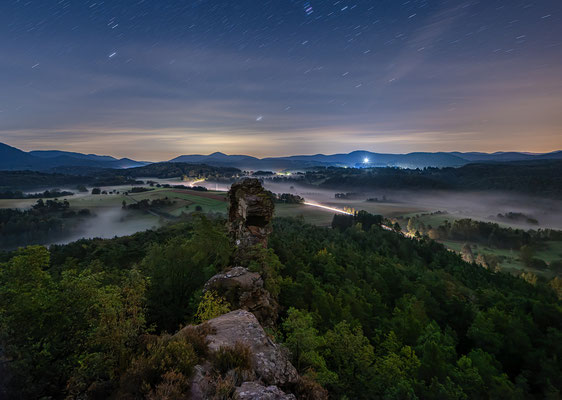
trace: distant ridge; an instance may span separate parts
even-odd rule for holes
[[[392,167],[407,168],[446,167],[458,167],[475,162],[500,162],[523,161],[554,159],[562,159],[562,150],[543,154],[533,154],[517,152],[478,153],[446,152],[416,152],[405,154],[393,154],[377,153],[361,150],[354,152],[329,155],[320,154],[310,155],[299,155],[283,157],[270,157],[261,159],[245,155],[227,155],[223,153],[215,153],[208,155],[185,155],[174,158],[170,162],[204,163],[215,166],[227,166],[245,169],[295,169],[319,166],[358,167]]]
[[[126,158],[119,159],[109,156],[101,156],[93,154],[86,154],[53,150],[47,151],[36,151],[26,152],[6,144],[0,143],[0,170],[26,170],[45,171],[59,167],[82,167],[111,168],[118,169],[136,167],[146,165],[146,162],[140,162]]]
[[[219,152],[206,155],[196,154],[179,156],[167,161],[195,164],[204,164],[221,167],[233,167],[245,170],[278,170],[301,169],[313,167],[393,167],[413,169],[431,167],[458,167],[471,163],[494,162],[503,162],[543,160],[562,160],[562,151],[557,151],[541,154],[518,152],[499,152],[493,153],[471,152],[416,152],[405,154],[394,154],[378,153],[362,150],[352,152],[328,155],[322,154],[259,158],[247,155],[229,155]],[[53,150],[25,152],[12,146],[0,143],[0,170],[29,170],[46,171],[55,169],[75,167],[102,168],[112,168],[116,169],[143,166],[151,163],[138,161],[127,158],[118,159],[111,156]]]

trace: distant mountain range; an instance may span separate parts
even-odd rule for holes
[[[118,169],[136,167],[146,165],[146,162],[140,162],[126,158],[119,159],[109,156],[103,156],[61,151],[37,151],[25,152],[16,148],[0,143],[0,170],[26,170],[45,171],[59,167],[84,167],[107,168]]]
[[[284,157],[272,157],[260,159],[255,157],[244,155],[228,155],[218,152],[208,155],[183,155],[168,161],[226,167],[234,167],[246,170],[273,170],[300,169],[317,166],[358,167],[384,167],[388,166],[404,168],[445,167],[457,167],[476,162],[501,162],[562,159],[562,151],[540,154],[517,152],[506,152],[486,153],[470,152],[466,153],[456,152],[417,152],[406,154],[393,154],[375,153],[367,151],[355,151],[350,153],[327,155],[322,154],[310,155],[299,155]],[[118,169],[144,166],[150,163],[125,158],[117,159],[113,157],[52,150],[48,151],[35,151],[25,152],[16,148],[0,143],[0,170],[31,170],[42,171],[66,169],[70,167],[107,168]]]
[[[319,154],[313,155],[298,155],[294,156],[259,159],[251,156],[241,155],[228,155],[219,152],[208,155],[183,155],[170,160],[174,162],[201,163],[216,166],[226,166],[249,170],[264,169],[295,169],[318,166],[359,167],[385,167],[389,166],[404,168],[447,167],[457,167],[476,162],[499,162],[522,161],[556,159],[562,159],[562,151],[542,154],[536,154],[513,152],[482,153],[438,152],[434,153],[420,152],[405,154],[393,154],[375,153],[367,151],[353,151],[355,152],[330,155]]]

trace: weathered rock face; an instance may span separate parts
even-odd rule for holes
[[[252,313],[242,310],[237,310],[208,321],[213,333],[207,336],[209,349],[212,353],[223,347],[232,347],[238,342],[248,347],[252,353],[254,369],[258,379],[267,385],[285,386],[298,382],[298,373],[289,360],[287,355],[283,349],[272,341],[267,335],[256,318]]]
[[[273,299],[268,291],[263,288],[264,284],[263,280],[259,274],[242,267],[236,267],[214,276],[206,283],[204,290],[211,290],[215,291],[225,298],[234,308],[248,311],[254,314],[261,323],[266,326],[270,326],[274,324],[278,314],[278,307],[277,302]]]
[[[264,189],[259,180],[252,178],[246,178],[232,185],[228,195],[230,205],[229,208],[229,221],[228,225],[231,236],[238,249],[243,250],[258,244],[266,247],[268,237],[272,231],[271,222],[274,211],[274,203],[269,193]]]
[[[235,398],[242,400],[254,400],[258,399],[263,400],[296,400],[295,396],[291,394],[286,394],[277,387],[275,386],[270,386],[266,387],[257,382],[245,382],[235,390]]]
[[[259,273],[251,272],[247,269],[242,267],[235,267],[222,273],[220,273],[212,277],[205,285],[205,290],[217,290],[231,302],[231,296],[241,293],[253,290],[256,287],[263,287],[263,281]]]
[[[215,291],[226,299],[236,310],[208,321],[203,325],[199,325],[196,329],[203,328],[211,359],[222,348],[234,349],[241,345],[246,348],[251,358],[251,369],[244,372],[231,370],[226,375],[233,373],[232,377],[235,384],[235,399],[293,400],[297,398],[292,394],[286,394],[283,390],[294,391],[300,381],[299,375],[289,360],[287,350],[273,342],[268,336],[260,324],[273,325],[277,318],[277,302],[265,288],[263,276],[242,266],[260,259],[256,256],[254,246],[267,246],[267,240],[272,229],[271,224],[274,208],[273,199],[257,179],[245,179],[232,185],[229,195],[230,204],[228,228],[236,249],[232,262],[235,266],[212,277],[206,284],[204,290]],[[213,375],[217,372],[208,360],[196,367],[190,388],[190,397],[196,400],[208,398],[218,384]]]

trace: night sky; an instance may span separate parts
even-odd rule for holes
[[[346,152],[359,149],[381,152],[513,150],[543,152],[562,149],[562,0],[523,1],[515,0],[447,1],[352,0],[348,1],[168,0],[0,0],[0,141],[24,149],[58,149],[155,160],[168,159],[181,154],[221,152],[267,156]]]

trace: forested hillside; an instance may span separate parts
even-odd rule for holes
[[[484,190],[507,191],[547,197],[558,198],[562,196],[562,161],[556,160],[545,160],[502,163],[492,163],[470,164],[457,168],[440,168],[406,169],[388,167],[384,168],[315,168],[308,171],[304,176],[300,175],[297,179],[290,177],[277,178],[273,180],[284,182],[296,181],[309,184],[317,184],[321,187],[329,188],[357,190],[381,189],[420,190],[446,190],[473,191]]]
[[[373,225],[368,229],[359,223],[344,230],[311,226],[297,219],[276,219],[268,250],[259,250],[262,262],[252,265],[267,277],[266,288],[279,299],[281,315],[269,333],[290,350],[294,367],[313,384],[320,383],[334,399],[530,399],[557,398],[562,390],[562,329],[561,282],[518,278],[463,262],[460,257],[430,239],[411,240]],[[63,246],[42,247],[36,246],[0,254],[0,347],[4,353],[4,386],[9,394],[24,398],[75,398],[103,393],[103,398],[154,398],[163,385],[180,390],[205,352],[205,347],[195,336],[178,343],[167,335],[190,323],[201,321],[202,287],[209,278],[227,266],[233,250],[225,233],[225,221],[196,218],[191,221],[112,240],[83,240]]]

